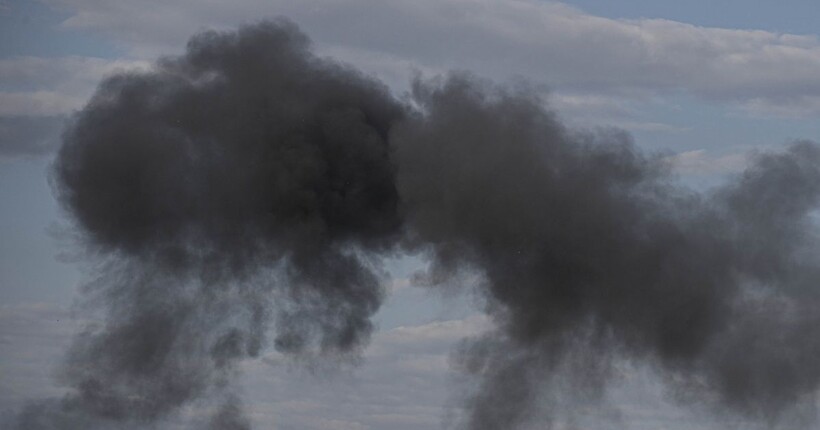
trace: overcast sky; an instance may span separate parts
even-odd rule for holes
[[[28,399],[59,395],[61,387],[51,376],[70,335],[84,323],[72,315],[71,305],[84,278],[83,263],[75,258],[66,224],[49,186],[48,170],[64,120],[84,104],[102,77],[120,70],[151,68],[157,57],[182,53],[188,36],[203,29],[229,29],[267,17],[287,16],[312,38],[316,52],[348,62],[385,82],[400,97],[416,74],[431,76],[459,68],[499,82],[531,81],[564,120],[576,127],[615,127],[627,130],[641,147],[673,159],[683,180],[700,187],[742,170],[750,150],[778,147],[795,139],[820,140],[820,44],[817,0],[769,1],[765,0],[657,1],[582,0],[559,2],[528,0],[345,0],[211,0],[0,0],[0,392],[0,410],[12,411]],[[408,281],[421,262],[408,259],[390,263],[392,296],[377,317],[380,329],[357,368],[307,370],[292,366],[272,352],[243,368],[249,413],[259,429],[439,429],[451,423],[466,383],[449,365],[448,353],[462,338],[479,333],[489,325],[472,297],[443,297]],[[726,428],[727,422],[693,406],[676,403],[647,369],[623,363],[622,375],[604,403],[576,410],[571,428],[597,430],[622,428],[682,430]],[[195,405],[186,416],[196,416]]]

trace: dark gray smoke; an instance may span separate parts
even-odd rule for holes
[[[251,427],[230,387],[237,361],[256,356],[267,346],[266,333],[273,327],[272,347],[293,356],[355,356],[373,330],[370,319],[383,301],[378,257],[397,252],[421,252],[431,257],[430,279],[440,281],[460,271],[475,271],[498,330],[459,349],[460,366],[482,377],[463,425],[472,429],[511,429],[525,422],[536,410],[554,407],[542,394],[560,386],[594,392],[604,385],[614,358],[642,359],[663,369],[671,384],[751,417],[771,419],[817,389],[820,379],[820,315],[817,311],[818,245],[811,216],[820,196],[820,146],[799,142],[781,154],[761,154],[742,176],[714,192],[701,195],[675,184],[664,157],[643,155],[622,132],[580,132],[567,129],[525,89],[500,89],[464,74],[416,84],[408,102],[397,101],[383,85],[346,66],[311,55],[307,38],[286,20],[242,27],[237,33],[204,33],[191,38],[185,55],[160,61],[155,71],[109,77],[67,130],[54,170],[55,189],[101,269],[99,279],[87,286],[87,301],[105,312],[105,320],[77,337],[60,376],[71,389],[63,400],[34,404],[17,418],[19,429],[126,428],[156,423],[199,398],[227,398],[209,422],[210,430],[246,429]]]
[[[820,250],[811,217],[820,197],[820,147],[807,141],[794,144],[784,154],[763,154],[735,181],[710,194],[698,194],[674,184],[661,158],[643,156],[623,133],[579,133],[566,129],[532,97],[523,92],[490,90],[469,78],[454,77],[438,85],[417,87],[415,97],[423,110],[397,126],[391,143],[397,148],[398,185],[412,242],[432,249],[434,280],[467,266],[484,274],[483,289],[499,332],[461,349],[462,367],[483,376],[483,383],[473,397],[468,422],[471,429],[512,429],[533,414],[536,398],[560,376],[571,379],[569,388],[599,390],[616,355],[644,359],[659,365],[674,383],[755,418],[771,420],[805,395],[814,394],[820,381],[820,318],[817,286]]]
[[[205,32],[190,39],[185,56],[161,60],[153,72],[116,75],[102,82],[93,98],[65,132],[52,177],[59,197],[81,231],[86,247],[104,265],[99,279],[87,286],[87,300],[105,310],[104,324],[90,328],[75,340],[61,377],[72,390],[53,415],[56,428],[87,428],[83,425],[57,424],[61,419],[85,415],[115,422],[155,422],[195,399],[212,395],[230,382],[237,360],[257,356],[265,345],[265,333],[272,321],[276,333],[271,346],[291,355],[354,355],[367,341],[373,328],[371,318],[384,299],[378,266],[367,257],[388,251],[400,233],[399,201],[388,141],[390,127],[405,111],[381,84],[345,66],[310,54],[308,39],[293,24],[282,20],[243,28],[234,33]],[[247,428],[236,402],[226,404],[214,418],[211,427],[219,430]],[[39,428],[25,422],[20,428]]]

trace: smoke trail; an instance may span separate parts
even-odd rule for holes
[[[129,428],[158,422],[201,397],[227,398],[208,424],[213,429],[247,429],[250,425],[230,387],[237,362],[262,352],[269,327],[274,329],[273,347],[294,356],[351,356],[365,345],[373,328],[370,319],[382,302],[378,261],[386,252],[422,252],[430,256],[434,280],[464,270],[477,271],[497,330],[459,350],[461,367],[482,377],[463,425],[472,429],[510,429],[526,422],[535,410],[556,407],[540,394],[559,389],[566,379],[571,389],[601,390],[614,358],[624,356],[656,363],[674,384],[707,396],[714,403],[754,417],[773,417],[818,388],[820,377],[817,299],[818,249],[811,216],[820,196],[820,147],[808,142],[797,143],[781,154],[761,154],[743,175],[713,193],[699,194],[676,185],[663,158],[642,154],[623,132],[580,132],[567,129],[525,89],[503,89],[462,74],[415,83],[411,103],[396,101],[384,86],[348,67],[311,55],[308,39],[287,21],[277,20],[225,33],[208,32],[192,37],[185,55],[160,61],[155,71],[107,78],[67,131],[54,170],[55,189],[81,232],[86,248],[101,264],[100,278],[86,288],[86,298],[105,312],[104,324],[90,327],[74,341],[61,377],[72,390],[62,400],[31,405],[18,419],[19,429]]]

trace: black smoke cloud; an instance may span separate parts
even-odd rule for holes
[[[398,184],[411,240],[433,253],[432,280],[469,268],[485,275],[481,286],[499,331],[460,349],[461,367],[483,376],[467,420],[471,429],[504,429],[526,421],[537,407],[552,406],[533,403],[563,379],[565,389],[599,392],[617,355],[646,360],[661,367],[673,384],[754,418],[775,422],[778,414],[816,390],[820,379],[820,319],[818,312],[818,242],[811,215],[820,197],[820,146],[800,141],[781,154],[759,154],[751,167],[731,183],[709,194],[697,194],[675,184],[662,158],[643,156],[622,132],[581,133],[566,129],[532,97],[521,91],[494,91],[465,78],[452,78],[437,86],[416,88],[416,98],[424,110],[398,125],[392,143],[397,149]]]
[[[228,393],[237,360],[260,355],[269,325],[274,326],[273,348],[296,357],[316,355],[354,357],[374,330],[370,319],[384,299],[378,264],[370,257],[389,251],[400,233],[399,200],[388,140],[391,125],[404,116],[404,107],[390,96],[386,87],[348,67],[311,55],[307,38],[290,22],[278,21],[243,28],[234,33],[207,32],[191,38],[185,56],[161,60],[153,72],[116,75],[105,80],[65,133],[52,178],[60,200],[79,226],[85,247],[102,268],[99,277],[86,288],[86,300],[105,311],[104,323],[79,335],[70,351],[60,378],[74,390],[47,414],[57,428],[85,428],[61,423],[62,418],[97,417],[108,423],[156,422],[196,399]],[[213,419],[212,429],[245,428],[237,402],[231,399]],[[22,423],[20,428],[37,428],[36,424]]]
[[[33,404],[17,418],[19,429],[129,428],[155,424],[202,397],[222,402],[206,427],[221,430],[250,428],[231,382],[238,362],[271,347],[294,357],[355,357],[374,329],[370,319],[382,303],[380,257],[397,253],[420,253],[430,259],[429,281],[442,282],[463,271],[475,272],[497,330],[459,348],[459,366],[482,377],[463,423],[470,429],[509,429],[524,423],[536,410],[554,407],[543,393],[558,389],[560,377],[573,389],[602,387],[615,357],[645,360],[661,368],[671,384],[750,417],[771,419],[817,389],[820,378],[817,297],[817,240],[811,217],[820,196],[820,146],[799,141],[781,154],[759,154],[747,172],[715,191],[699,194],[676,184],[664,157],[644,155],[623,132],[579,132],[566,128],[525,88],[501,88],[462,73],[415,84],[407,100],[395,99],[383,85],[350,67],[312,55],[307,37],[285,19],[224,33],[208,32],[192,37],[184,56],[160,60],[153,72],[110,76],[66,130],[52,176],[56,192],[81,233],[83,245],[100,267],[99,277],[85,288],[86,302],[104,312],[103,324],[89,326],[75,341],[59,374],[70,390],[63,399]]]

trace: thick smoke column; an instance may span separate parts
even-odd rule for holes
[[[527,91],[498,88],[463,74],[414,85],[411,104],[395,100],[383,85],[345,66],[311,55],[307,38],[291,24],[282,20],[241,28],[237,33],[203,33],[190,40],[186,55],[161,61],[154,72],[109,77],[67,131],[54,170],[55,189],[79,228],[88,251],[101,262],[100,278],[87,287],[88,300],[105,311],[105,324],[90,327],[75,340],[61,375],[72,391],[61,401],[35,404],[18,417],[20,429],[132,428],[161,420],[198,398],[216,398],[223,403],[205,427],[217,430],[250,428],[230,383],[237,361],[261,353],[269,326],[275,331],[271,346],[296,357],[351,355],[365,345],[372,330],[370,319],[382,302],[378,261],[386,253],[413,252],[429,256],[433,281],[463,270],[476,272],[497,330],[459,350],[460,365],[482,377],[463,425],[472,429],[509,429],[525,422],[535,408],[553,407],[541,394],[558,389],[560,379],[570,381],[570,389],[603,386],[613,358],[626,356],[654,363],[676,384],[748,416],[771,418],[817,390],[820,379],[820,315],[818,311],[818,244],[811,216],[820,196],[820,147],[808,142],[796,143],[783,154],[760,154],[753,165],[733,182],[705,195],[675,185],[664,157],[643,155],[624,133],[569,131]]]
[[[72,427],[59,421],[68,416],[87,415],[113,422],[151,422],[166,416],[196,398],[227,390],[236,360],[260,354],[271,318],[276,332],[273,347],[294,356],[355,354],[367,341],[373,328],[370,320],[384,298],[378,268],[367,256],[387,251],[399,233],[398,199],[387,140],[390,126],[403,115],[403,107],[392,98],[384,86],[342,65],[311,55],[308,39],[286,20],[241,28],[237,33],[206,32],[191,39],[184,57],[163,59],[151,73],[117,75],[105,80],[67,132],[54,169],[54,183],[60,199],[79,227],[90,252],[105,262],[99,279],[87,288],[90,300],[105,309],[105,323],[77,337],[62,375],[73,391],[44,426]],[[219,429],[243,428],[240,411],[233,399],[214,418],[212,426]]]
[[[557,389],[559,375],[568,390],[599,390],[618,354],[659,364],[673,383],[752,417],[770,420],[805,395],[814,394],[820,382],[819,244],[810,217],[820,198],[820,147],[808,142],[796,143],[784,154],[763,154],[735,181],[710,194],[700,195],[673,184],[662,158],[644,157],[623,133],[584,134],[568,130],[524,92],[487,88],[473,79],[456,76],[438,85],[418,86],[414,97],[424,110],[397,126],[392,143],[397,149],[399,188],[412,242],[433,250],[433,280],[464,269],[480,271],[485,277],[482,287],[499,331],[461,349],[462,367],[483,376],[483,383],[472,399],[470,429],[506,429],[525,421],[533,411],[544,390]]]

